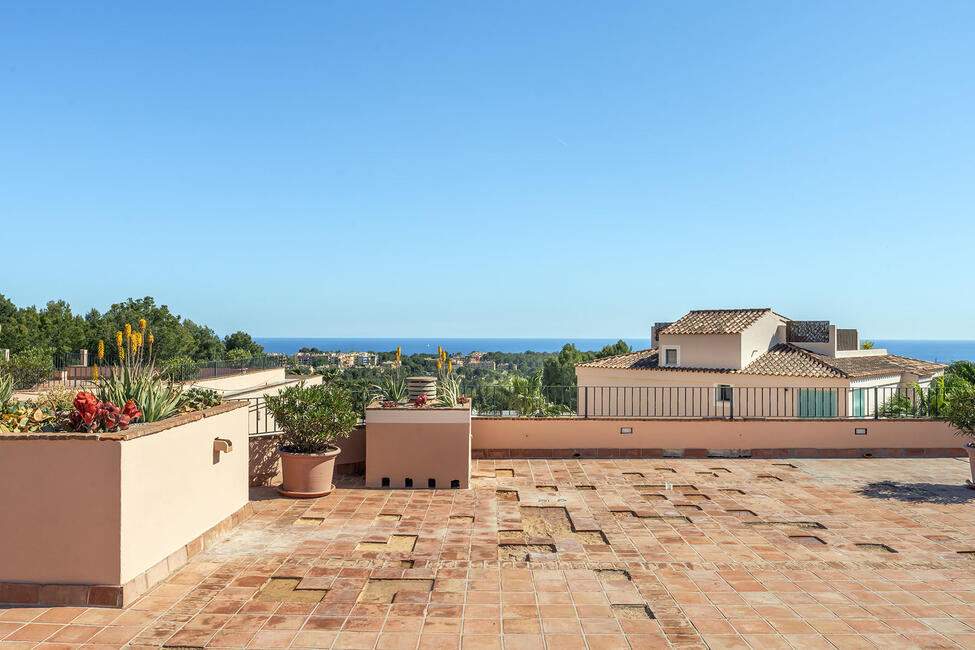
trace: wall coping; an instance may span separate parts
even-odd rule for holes
[[[248,406],[249,402],[245,400],[231,400],[203,410],[177,414],[169,418],[157,422],[136,424],[124,431],[108,433],[43,432],[17,433],[0,435],[0,441],[49,440],[117,441],[127,441],[151,435],[186,424],[222,414],[231,411]]]
[[[631,417],[584,416],[576,415],[541,417],[512,417],[472,415],[472,419],[481,420],[510,421],[591,421],[624,422],[729,422],[737,423],[748,422],[772,422],[795,423],[823,422],[832,423],[840,422],[847,423],[894,422],[910,423],[915,422],[946,422],[936,418],[850,418],[846,417],[824,418],[813,418],[739,417],[731,418],[725,417]]]

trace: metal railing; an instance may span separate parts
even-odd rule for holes
[[[623,386],[546,387],[526,393],[501,385],[479,386],[466,386],[464,392],[471,397],[475,415],[498,417],[584,417],[691,419],[719,418],[724,419],[782,418],[795,419],[854,418],[860,419],[899,418],[940,418],[945,410],[944,395],[940,390],[909,385],[899,386],[854,387],[682,386],[633,387]]]
[[[842,387],[781,387],[677,386],[643,387],[619,386],[545,387],[528,393],[515,391],[504,385],[467,385],[462,392],[471,398],[473,417],[688,419],[872,419],[941,418],[945,407],[943,393],[935,389],[912,386]],[[262,397],[249,398],[249,435],[268,435],[280,432]],[[370,391],[353,391],[352,396],[360,418],[364,420],[364,407],[376,396]]]
[[[0,372],[13,377],[15,390],[33,392],[57,388],[90,388],[94,386],[94,365],[80,365],[81,355],[76,353],[56,355],[50,365],[42,364],[17,365],[14,360],[0,365]],[[180,361],[156,361],[155,368],[160,375],[177,383],[182,383],[243,374],[251,371],[281,368],[287,364],[284,356],[262,355],[240,360]],[[98,365],[98,377],[107,378],[112,375],[112,365]]]
[[[200,361],[159,362],[157,366],[163,374],[174,381],[183,383],[188,382],[243,374],[252,371],[272,369],[285,367],[287,362],[283,356],[273,355],[261,355],[243,359]]]
[[[248,414],[248,434],[252,436],[275,435],[282,433],[273,416],[267,408],[265,396],[245,398],[249,401]],[[353,403],[361,424],[365,419],[365,409],[375,398],[375,392],[366,390],[351,391]]]

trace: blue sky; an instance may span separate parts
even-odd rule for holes
[[[646,336],[653,320],[672,320],[693,307],[771,306],[791,318],[822,318],[877,338],[975,338],[975,286],[972,282],[975,180],[975,3],[538,2],[4,3],[0,11],[0,292],[22,305],[63,296],[79,311],[146,294],[221,332],[243,329],[262,336]]]

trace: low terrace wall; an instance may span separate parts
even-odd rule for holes
[[[222,392],[230,392],[243,391],[247,389],[258,389],[264,386],[285,382],[285,367],[268,369],[248,370],[242,373],[206,378],[201,369],[201,378],[188,382],[187,386],[194,386],[199,388],[216,390]]]
[[[246,402],[227,402],[204,411],[182,414],[160,422],[135,425],[126,431],[108,434],[9,434],[0,436],[0,522],[4,534],[0,565],[0,601],[27,604],[60,604],[119,607],[129,603],[245,518],[248,508]],[[227,439],[233,445],[230,452],[215,450],[215,438]]]
[[[475,458],[510,457],[651,457],[658,456],[691,457],[720,456],[791,457],[926,456],[961,456],[963,440],[954,434],[949,424],[938,420],[914,419],[909,420],[835,419],[811,420],[783,419],[739,420],[716,419],[686,420],[589,418],[501,418],[477,417],[472,420],[472,453]]]

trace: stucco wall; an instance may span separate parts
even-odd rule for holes
[[[0,582],[119,585],[144,572],[244,506],[248,501],[246,408],[239,408],[129,440],[1,440],[0,450]],[[212,450],[215,436],[232,440],[234,451],[217,455]]]
[[[103,584],[117,584],[120,562],[118,549],[120,537],[120,442],[94,442],[79,440],[0,441],[0,563],[0,582],[45,582]]]
[[[671,346],[679,346],[679,367],[692,368],[727,368],[736,369],[741,367],[741,338],[739,334],[721,335],[666,335],[662,334],[659,338],[659,346],[662,362],[665,348]]]
[[[258,397],[263,397],[267,395],[276,395],[289,387],[303,382],[309,386],[321,384],[323,379],[322,375],[308,375],[310,376],[292,377],[285,377],[281,382],[277,383],[263,385],[240,391],[233,392],[227,395],[226,399],[246,399]]]
[[[247,408],[238,409],[123,443],[121,453],[121,583],[125,582],[146,570],[245,505],[248,500],[248,467]],[[233,450],[228,453],[213,452],[213,440],[218,437],[232,440]]]
[[[437,488],[451,488],[451,481],[458,481],[457,487],[464,489],[469,488],[471,456],[471,417],[469,409],[414,409],[402,408],[392,409],[372,408],[366,410],[366,487],[382,487],[382,478],[389,478],[389,487],[404,488],[406,478],[412,479],[414,488],[427,488],[429,479],[435,479]]]
[[[478,418],[472,421],[472,449],[565,449],[569,448],[724,449],[813,448],[826,449],[871,448],[960,448],[961,442],[947,423],[930,420],[686,420],[571,419]],[[855,428],[867,428],[867,435],[855,435]],[[620,434],[623,427],[633,429],[631,434]]]
[[[193,382],[189,385],[222,392],[231,391],[240,391],[252,388],[256,389],[271,384],[283,382],[285,378],[285,368],[274,368],[273,369],[249,371],[245,373],[207,379],[203,379]]]
[[[779,326],[786,322],[782,318],[769,311],[757,321],[741,333],[740,340],[741,355],[739,368],[747,365],[779,341],[777,334]]]

